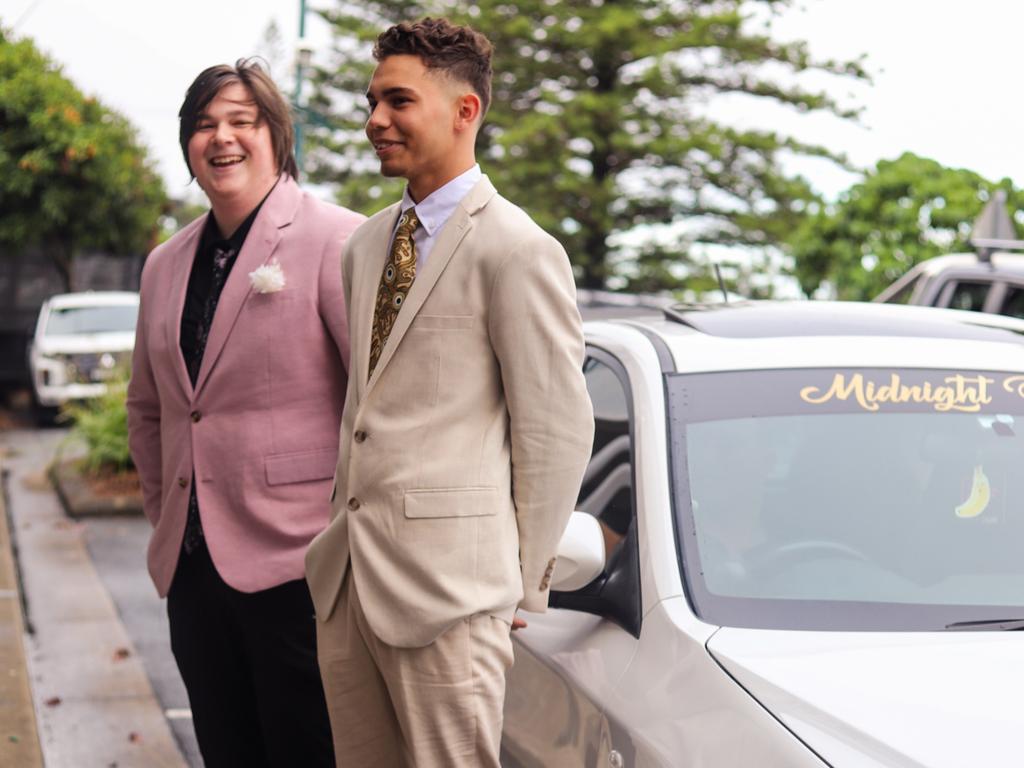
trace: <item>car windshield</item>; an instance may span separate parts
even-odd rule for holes
[[[46,322],[45,331],[46,336],[78,334],[89,334],[109,332],[133,332],[135,328],[138,309],[133,305],[107,305],[105,306],[61,307],[52,309]]]
[[[832,370],[815,369],[669,376],[676,525],[687,589],[699,615],[710,623],[734,626],[817,629],[941,629],[954,622],[1024,617],[1024,376],[997,372],[886,369]]]

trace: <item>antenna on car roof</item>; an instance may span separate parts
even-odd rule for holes
[[[973,224],[970,242],[977,250],[977,259],[983,263],[990,263],[994,250],[1024,250],[1024,241],[1016,239],[1016,232],[1006,206],[1007,198],[1005,190],[997,189]]]
[[[723,296],[723,303],[728,304],[728,294],[721,273],[719,264],[716,261],[713,265],[719,287]]]

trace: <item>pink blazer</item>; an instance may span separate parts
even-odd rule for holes
[[[262,206],[225,285],[215,314],[195,388],[191,385],[180,347],[180,326],[189,274],[207,215],[200,217],[150,253],[142,272],[140,308],[128,401],[129,443],[142,483],[145,513],[154,527],[148,551],[148,568],[161,597],[171,586],[182,544],[193,468],[204,534],[213,561],[221,577],[234,588],[248,593],[304,577],[304,555],[309,542],[329,522],[331,483],[337,457],[338,432],[347,383],[349,349],[346,313],[340,277],[340,253],[347,236],[364,220],[361,215],[320,201],[301,190],[291,178],[284,175]],[[259,293],[253,286],[249,273],[275,259],[286,281],[280,291]]]

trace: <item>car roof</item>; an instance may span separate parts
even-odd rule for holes
[[[874,297],[873,301],[883,303],[891,302],[911,285],[917,285],[916,294],[920,291],[922,286],[932,282],[934,278],[947,274],[952,278],[993,282],[1008,278],[1024,282],[1024,254],[1015,252],[998,251],[991,254],[988,261],[982,260],[976,253],[961,253],[941,255],[918,263]]]
[[[85,291],[53,295],[47,299],[50,309],[63,308],[99,306],[120,305],[137,305],[139,301],[139,293],[127,291]]]
[[[632,327],[655,341],[655,346],[668,351],[678,372],[783,368],[846,367],[910,367],[977,370],[1024,370],[1024,321],[997,315],[925,307],[852,302],[808,301],[765,301],[701,307],[678,305],[665,311],[662,315],[587,324],[591,340],[619,333],[606,326]]]
[[[696,306],[678,305],[668,310],[667,317],[708,335],[738,338],[794,337],[805,336],[893,336],[993,339],[995,335],[1004,340],[1007,333],[1024,334],[1024,320],[1005,317],[992,318],[981,314],[903,305],[878,305],[856,302],[810,301],[768,301],[764,302],[743,302],[724,305]]]
[[[1024,254],[1013,252],[998,251],[991,254],[990,261],[983,261],[974,253],[966,253],[948,254],[931,258],[920,263],[915,267],[916,273],[922,273],[932,276],[951,269],[976,271],[980,273],[987,273],[1000,272],[1017,274],[1024,276]]]

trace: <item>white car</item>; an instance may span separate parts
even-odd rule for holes
[[[72,293],[52,296],[43,303],[29,349],[29,364],[35,403],[45,409],[54,408],[68,401],[95,397],[106,391],[105,381],[121,367],[127,365],[134,345],[135,328],[138,311],[138,293],[111,291]]]
[[[988,255],[984,260],[972,253],[951,254],[939,256],[920,262],[876,297],[873,302],[922,305],[1000,314],[1024,319],[1024,254],[1000,251]]]
[[[588,323],[585,372],[595,411],[595,446],[576,511],[560,546],[550,610],[513,635],[516,660],[509,676],[503,744],[503,766],[607,766],[960,768],[1019,764],[1024,705],[1024,622],[1024,323],[1010,318],[928,308],[846,303],[754,303],[699,311],[670,309],[660,318]]]

